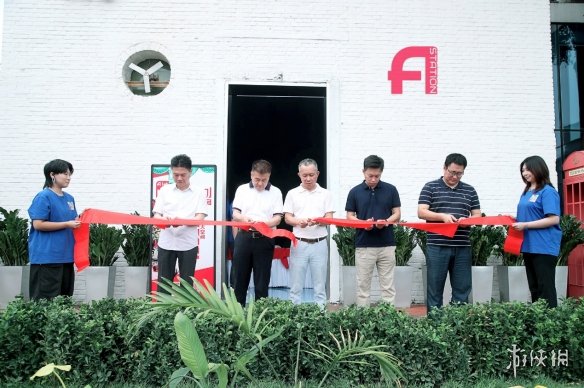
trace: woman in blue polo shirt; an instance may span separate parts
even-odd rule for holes
[[[73,259],[74,241],[72,229],[78,228],[80,225],[73,196],[63,191],[69,185],[73,171],[72,164],[63,160],[57,159],[49,162],[44,166],[45,183],[42,191],[35,196],[28,211],[32,222],[30,230],[29,243],[29,257],[31,265],[30,276],[30,299],[37,300],[42,298],[50,299],[59,295],[73,296],[74,287],[74,270]]]
[[[555,286],[555,270],[560,248],[562,233],[559,225],[560,221],[560,201],[558,192],[551,183],[549,175],[549,170],[544,160],[538,156],[530,156],[519,165],[522,179],[526,185],[517,207],[517,222],[513,224],[514,229],[524,231],[524,238],[521,249],[524,259],[530,291],[533,303],[539,299],[545,299],[550,307],[557,307],[557,298]]]

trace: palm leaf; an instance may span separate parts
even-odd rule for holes
[[[178,312],[175,317],[174,323],[181,359],[190,370],[195,378],[200,380],[206,378],[209,373],[209,367],[204,348],[201,342],[193,323],[185,314]]]

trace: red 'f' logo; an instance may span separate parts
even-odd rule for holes
[[[403,65],[406,60],[413,57],[420,57],[425,58],[425,94],[437,94],[438,90],[437,73],[438,73],[437,56],[437,48],[433,46],[411,46],[400,50],[394,57],[391,65],[391,69],[388,73],[388,79],[391,83],[391,94],[403,94],[403,80],[416,81],[421,80],[421,71],[403,70]]]

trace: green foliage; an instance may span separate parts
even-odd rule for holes
[[[503,252],[502,256],[502,265],[509,266],[523,266],[524,264],[523,258],[522,254],[518,255],[515,255],[507,252]]]
[[[122,230],[115,227],[102,224],[92,224],[90,227],[90,241],[89,246],[90,266],[112,266],[118,258],[117,253],[124,239]]]
[[[395,225],[393,226],[396,245],[396,265],[406,265],[411,257],[416,245],[416,233],[414,229],[400,225]],[[333,234],[332,238],[336,243],[339,255],[342,260],[342,264],[346,266],[355,266],[355,235],[356,229],[347,227],[337,227],[337,231]]]
[[[472,266],[486,266],[488,258],[492,255],[502,255],[502,251],[506,235],[504,227],[491,225],[474,225],[470,227],[470,232],[469,236],[472,250]]]
[[[517,377],[534,378],[542,374],[561,381],[582,381],[584,377],[584,328],[581,323],[575,324],[576,320],[581,320],[584,314],[583,300],[566,299],[558,308],[549,309],[543,300],[532,304],[515,303],[474,305],[466,305],[441,309],[437,324],[453,329],[462,347],[469,351],[469,364],[472,377],[490,377],[509,378],[513,376],[513,369],[506,367],[510,365],[513,345],[518,349],[520,358],[526,355],[528,365],[521,365],[516,369]],[[552,351],[558,356],[558,351],[567,352],[569,359],[568,365],[552,367]],[[545,367],[529,364],[533,355],[539,356],[540,349],[546,357]]]
[[[27,265],[29,261],[28,252],[28,220],[18,216],[19,210],[17,209],[10,211],[0,207],[0,212],[4,218],[0,222],[0,261],[7,266],[22,266]]]
[[[123,235],[124,241],[122,245],[122,249],[124,253],[124,256],[129,266],[148,266],[151,252],[150,247],[150,236],[151,230],[149,225],[142,225],[135,224],[131,225],[122,225]],[[134,212],[133,215],[139,215],[139,212]]]
[[[223,284],[224,300],[220,297],[206,279],[204,286],[194,279],[194,288],[183,279],[179,285],[165,279],[158,285],[167,293],[154,293],[150,296],[155,302],[151,313],[146,313],[140,323],[145,323],[160,310],[181,307],[199,311],[198,317],[211,314],[217,315],[230,321],[237,326],[243,335],[250,343],[249,348],[244,350],[231,364],[223,363],[208,363],[205,352],[196,329],[187,317],[179,312],[175,318],[175,325],[181,358],[199,384],[205,386],[209,384],[208,376],[211,372],[216,373],[221,387],[226,387],[228,370],[233,373],[232,382],[237,381],[239,373],[243,373],[250,380],[254,380],[248,369],[248,364],[256,358],[258,353],[263,354],[263,348],[272,341],[281,335],[283,329],[277,329],[270,333],[271,321],[265,322],[264,317],[268,309],[263,310],[258,316],[254,315],[254,302],[249,303],[246,312],[237,301],[233,290]],[[176,383],[180,382],[179,376],[184,376],[184,370],[178,370],[172,375],[176,378],[170,383]]]
[[[414,229],[398,224],[393,226],[394,234],[396,245],[395,255],[396,257],[396,265],[401,266],[407,265],[412,256],[413,251],[416,246],[416,233]]]
[[[584,299],[568,299],[555,309],[546,308],[545,303],[492,303],[481,305],[446,306],[431,313],[428,318],[414,318],[386,303],[369,308],[347,307],[334,312],[323,311],[313,304],[294,305],[287,301],[264,299],[257,301],[252,309],[240,309],[229,302],[219,306],[213,290],[198,295],[207,301],[208,310],[192,307],[175,307],[158,297],[162,304],[151,304],[143,300],[106,300],[77,306],[70,298],[25,302],[21,297],[12,302],[0,314],[0,386],[26,386],[37,369],[48,362],[73,366],[67,377],[68,386],[137,386],[161,386],[170,380],[173,371],[183,369],[182,376],[189,376],[181,357],[203,359],[198,351],[203,350],[206,361],[199,362],[211,371],[214,365],[229,364],[228,381],[235,386],[316,386],[328,374],[324,385],[338,387],[362,386],[385,387],[389,383],[381,377],[379,364],[374,354],[365,354],[354,359],[348,357],[350,352],[365,344],[395,357],[404,378],[399,381],[404,385],[415,387],[451,386],[446,382],[457,382],[457,387],[470,387],[487,379],[499,379],[503,381],[546,381],[584,383]],[[255,349],[256,355],[243,364],[249,373],[281,385],[264,385],[233,369],[243,355],[259,343],[259,338],[247,335],[254,332],[263,339],[273,338]],[[527,357],[527,365],[516,368],[517,380],[513,380],[513,370],[509,368],[513,344]],[[184,351],[180,351],[173,321],[180,310],[181,319]],[[551,366],[552,351],[568,354],[568,365]],[[531,350],[535,355],[544,350],[546,367],[531,365]],[[221,384],[217,373],[209,372],[206,382],[214,386]],[[155,310],[155,319],[146,320],[143,325],[135,325],[136,320]],[[176,298],[183,300],[192,299],[183,289],[175,288]],[[196,330],[201,347],[197,346],[191,329]],[[233,315],[226,312],[231,308],[235,309]]]
[[[560,220],[560,227],[562,231],[562,236],[560,248],[560,252],[558,258],[557,265],[563,266],[567,265],[568,258],[572,250],[576,248],[576,246],[584,243],[584,230],[581,221],[576,217],[572,215],[563,215]]]
[[[75,306],[69,297],[57,297],[50,301],[45,300],[25,302],[20,298],[10,303],[0,317],[0,367],[5,368],[0,376],[0,386],[25,383],[36,371],[38,367],[49,361],[62,365],[72,365],[72,369],[68,376],[69,385],[74,386],[84,385],[89,382],[103,387],[112,382],[124,382],[132,370],[130,361],[133,350],[129,345],[130,324],[144,309],[144,300],[120,300],[107,299],[87,305]],[[141,349],[145,344],[139,344]]]
[[[416,243],[420,248],[422,251],[426,259],[427,259],[427,253],[426,249],[427,245],[427,232],[422,230],[416,229],[414,229],[414,234]]]
[[[307,343],[309,348],[306,352],[324,361],[327,366],[326,372],[319,385],[320,388],[330,375],[343,366],[351,364],[371,366],[374,365],[367,360],[368,357],[372,357],[376,360],[380,367],[382,375],[387,383],[393,382],[399,385],[399,381],[403,376],[398,366],[399,361],[389,353],[383,350],[388,347],[385,345],[374,345],[371,341],[367,340],[356,330],[353,337],[348,329],[345,334],[341,328],[339,340],[334,334],[329,333],[335,344],[333,348],[319,342],[317,346]]]
[[[344,266],[355,266],[355,228],[337,226],[335,232],[332,237],[336,244],[338,252]]]
[[[169,386],[174,388],[185,377],[188,370],[192,373],[194,378],[199,382],[198,386],[209,386],[209,375],[214,372],[218,378],[218,387],[225,388],[228,382],[228,366],[222,363],[218,364],[208,362],[204,347],[200,340],[196,329],[193,323],[185,314],[178,312],[175,317],[174,323],[181,357],[187,368],[182,368],[174,372],[170,379]]]

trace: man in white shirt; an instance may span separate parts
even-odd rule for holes
[[[290,258],[290,276],[291,280],[290,299],[295,304],[300,304],[302,291],[304,286],[307,268],[310,267],[311,274],[314,290],[314,300],[321,308],[325,307],[327,302],[326,285],[328,270],[328,231],[326,226],[317,223],[312,220],[321,217],[333,218],[332,199],[331,192],[320,186],[317,182],[319,174],[317,163],[312,159],[303,159],[298,166],[298,175],[301,181],[299,186],[289,191],[284,202],[284,208],[285,222],[293,227],[293,232],[298,240],[298,246],[291,247]]]
[[[267,297],[275,244],[273,239],[266,237],[251,228],[249,231],[239,230],[234,243],[233,263],[235,274],[235,293],[237,300],[241,305],[245,306],[252,269],[254,276],[255,299]],[[281,222],[282,214],[282,195],[280,190],[269,182],[271,171],[271,164],[265,160],[258,160],[252,163],[251,181],[238,187],[234,196],[232,220],[239,222],[263,222],[274,229]]]
[[[161,188],[157,196],[153,210],[153,218],[172,220],[177,218],[203,220],[208,213],[205,192],[201,189],[191,187],[190,180],[192,172],[192,161],[187,155],[181,154],[171,158],[171,169],[174,185],[169,183]],[[178,259],[180,277],[192,285],[198,251],[198,226],[172,226],[161,230],[158,241],[158,279],[166,278],[171,281],[174,279],[176,263]]]

